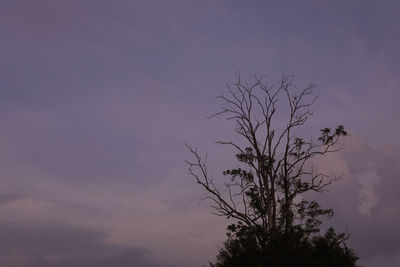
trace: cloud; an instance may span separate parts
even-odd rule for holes
[[[199,206],[200,193],[194,182],[184,174],[184,166],[164,172],[165,180],[152,186],[141,186],[127,182],[121,183],[116,180],[106,184],[85,184],[59,179],[51,174],[39,170],[33,166],[21,165],[15,162],[4,165],[4,161],[1,165],[0,180],[3,201],[0,205],[0,213],[2,214],[1,227],[6,232],[15,233],[18,240],[17,244],[9,254],[15,256],[15,261],[24,259],[32,261],[36,241],[49,244],[41,249],[39,255],[48,262],[52,258],[42,251],[48,251],[49,255],[65,254],[67,249],[61,249],[61,245],[54,247],[45,240],[51,240],[51,235],[58,236],[59,241],[67,246],[73,244],[67,239],[62,241],[61,238],[76,235],[87,236],[87,240],[93,240],[93,243],[81,243],[87,247],[80,250],[102,249],[95,244],[103,242],[115,245],[106,249],[113,250],[119,246],[124,248],[139,247],[149,248],[153,257],[159,259],[165,265],[172,263],[184,266],[198,266],[205,263],[215,255],[218,249],[217,245],[224,239],[225,221],[210,215],[205,205]],[[26,246],[20,247],[26,232]],[[175,251],[184,251],[184,255]],[[48,229],[43,232],[38,229]],[[124,251],[118,249],[115,253]],[[58,235],[57,228],[61,229]],[[62,223],[56,224],[54,220]]]
[[[111,267],[115,266],[122,267],[130,267],[134,266],[149,267],[168,267],[173,265],[162,264],[162,265],[151,260],[146,258],[148,252],[142,249],[129,249],[125,251],[111,256],[106,257],[102,256],[92,257],[69,257],[56,260],[51,259],[47,260],[40,256],[36,255],[33,257],[32,264],[33,266],[42,267],[68,267],[72,266],[81,267]]]
[[[0,236],[2,237],[0,241],[0,264],[7,267],[12,266],[18,267],[33,266],[49,267],[74,266],[83,266],[87,267],[92,266],[137,266],[150,267],[161,266],[153,260],[149,251],[145,249],[106,243],[107,233],[89,228],[57,221],[37,222],[17,222],[0,222]]]
[[[3,193],[1,194],[0,195],[0,205],[2,204],[6,204],[20,199],[21,197],[21,196],[15,193]]]
[[[366,139],[351,132],[345,141],[345,149],[338,153],[329,155],[319,163],[319,169],[332,176],[341,175],[344,179],[333,184],[327,192],[314,196],[327,208],[332,208],[335,212],[334,218],[325,224],[333,226],[340,231],[350,232],[351,236],[349,243],[361,258],[361,262],[367,266],[383,266],[380,260],[385,256],[387,262],[398,262],[400,251],[400,232],[398,228],[398,221],[400,221],[400,213],[398,206],[400,199],[399,189],[400,185],[399,175],[400,171],[400,150],[392,146],[384,146],[380,148],[376,148],[369,144]],[[386,266],[395,266],[390,264]]]
[[[369,171],[361,175],[357,175],[357,179],[360,183],[359,196],[360,203],[358,207],[359,211],[364,215],[370,216],[371,212],[371,209],[375,207],[378,203],[379,199],[374,189],[381,179],[376,173],[375,171]]]

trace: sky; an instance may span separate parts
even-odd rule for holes
[[[267,80],[277,84],[283,73],[294,75],[298,88],[311,81],[317,84],[318,101],[313,108],[315,115],[303,132],[307,136],[317,136],[321,128],[343,124],[350,134],[345,141],[345,149],[318,162],[320,168],[328,174],[343,176],[343,180],[332,185],[329,191],[317,197],[324,206],[335,209],[335,217],[326,223],[351,234],[349,243],[366,267],[400,266],[400,193],[400,148],[398,144],[400,101],[400,5],[399,1],[341,0],[198,1],[56,0],[1,0],[0,5],[0,237],[0,265],[17,267],[106,266],[200,266],[214,259],[225,238],[226,220],[211,214],[207,203],[198,203],[203,193],[187,172],[185,162],[190,156],[184,145],[186,140],[208,155],[209,167],[216,177],[232,162],[232,153],[214,144],[217,139],[234,137],[233,125],[221,119],[206,119],[219,108],[216,96],[226,91],[226,84],[235,80],[234,74],[239,70],[244,80],[251,80],[251,74],[265,75]]]

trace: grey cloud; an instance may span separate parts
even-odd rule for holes
[[[56,261],[48,260],[42,257],[37,255],[33,259],[31,264],[35,267],[68,267],[72,266],[77,267],[112,267],[116,266],[121,267],[131,267],[135,266],[146,267],[162,267],[173,266],[169,265],[156,263],[146,258],[147,251],[140,249],[132,249],[107,257],[101,257],[103,256],[96,257],[82,258],[76,257],[64,258]]]
[[[0,204],[6,204],[16,200],[18,200],[22,198],[23,197],[15,193],[0,193]]]
[[[107,233],[98,230],[90,229],[80,226],[58,222],[28,222],[24,223],[16,222],[4,222],[0,223],[0,262],[1,266],[9,267],[13,266],[18,267],[32,266],[49,267],[62,267],[66,266],[87,267],[96,266],[103,267],[120,266],[118,267],[131,266],[156,267],[161,265],[152,260],[149,251],[145,249],[118,245],[108,244],[105,241]]]
[[[76,253],[80,251],[85,251],[89,253],[94,249],[105,248],[102,244],[106,236],[105,233],[87,229],[59,222],[27,222],[23,223],[19,222],[5,223],[4,222],[0,224],[0,234],[2,237],[0,241],[0,248],[2,251],[9,250],[37,250],[46,253]]]
[[[377,176],[376,172],[370,171],[358,176],[357,179],[358,180],[360,184],[359,195],[359,199],[360,203],[358,207],[359,211],[363,214],[369,216],[371,213],[371,209],[375,207],[379,201],[379,199],[374,189],[375,188],[377,183],[381,180],[379,176]]]
[[[333,185],[329,191],[315,197],[327,208],[333,208],[335,212],[334,219],[325,223],[333,226],[341,231],[349,232],[351,236],[349,243],[361,258],[361,262],[367,266],[373,267],[384,266],[379,263],[383,256],[387,258],[387,262],[398,262],[400,250],[400,231],[397,226],[400,219],[400,213],[398,206],[400,199],[399,189],[400,185],[399,173],[400,159],[400,150],[389,146],[378,149],[372,146],[363,138],[353,134],[346,140],[346,148],[336,157],[327,159],[330,163],[330,169],[337,173],[347,169],[342,180]]]

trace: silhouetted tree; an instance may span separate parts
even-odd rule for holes
[[[215,264],[209,264],[213,267],[237,267],[241,266],[256,267],[262,266],[287,267],[355,267],[358,258],[355,254],[354,251],[346,246],[345,241],[348,237],[344,234],[338,234],[331,228],[323,235],[307,235],[300,227],[294,227],[289,231],[281,233],[277,232],[273,233],[268,242],[264,248],[258,245],[256,238],[257,230],[245,226],[239,222],[237,225],[233,224],[228,227],[228,239],[224,243],[224,247],[220,250]]]
[[[303,199],[304,193],[312,191],[322,192],[336,179],[326,175],[313,168],[311,159],[341,150],[340,139],[347,134],[343,126],[339,125],[333,130],[326,128],[320,130],[320,136],[317,140],[300,138],[296,134],[296,130],[305,124],[312,114],[310,108],[317,98],[312,94],[316,84],[310,84],[304,89],[296,92],[292,76],[284,76],[277,87],[264,82],[263,78],[255,76],[251,84],[243,82],[237,73],[237,81],[232,85],[228,85],[228,94],[217,96],[222,101],[221,110],[210,117],[224,116],[228,120],[235,121],[235,132],[243,138],[243,143],[221,140],[215,143],[231,146],[237,151],[236,158],[243,167],[224,170],[223,175],[228,177],[223,188],[219,188],[207,170],[206,163],[192,146],[185,144],[194,157],[194,161],[187,161],[189,173],[207,193],[206,199],[210,200],[215,214],[235,219],[239,223],[230,225],[229,231],[230,235],[219,255],[217,266],[312,266],[306,265],[276,264],[274,258],[300,261],[296,256],[313,257],[322,251],[327,247],[349,255],[349,259],[355,259],[353,252],[339,244],[344,244],[344,237],[329,230],[324,237],[318,235],[322,215],[332,216],[333,212],[329,209],[322,209],[317,202]],[[265,260],[266,255],[274,264],[266,265]],[[281,118],[287,114],[287,120],[284,124]],[[277,115],[278,107],[282,112],[281,117]],[[335,239],[339,245],[333,246]]]

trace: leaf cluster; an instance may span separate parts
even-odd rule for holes
[[[241,266],[252,267],[336,267],[357,267],[357,263],[358,258],[352,249],[347,247],[345,242],[348,238],[348,235],[336,233],[333,228],[328,229],[324,235],[310,235],[297,226],[285,233],[280,232],[270,233],[268,245],[264,248],[256,244],[258,229],[252,229],[239,223],[228,226],[228,239],[224,243],[224,247],[218,252],[216,263],[210,263],[210,267],[237,267]]]

